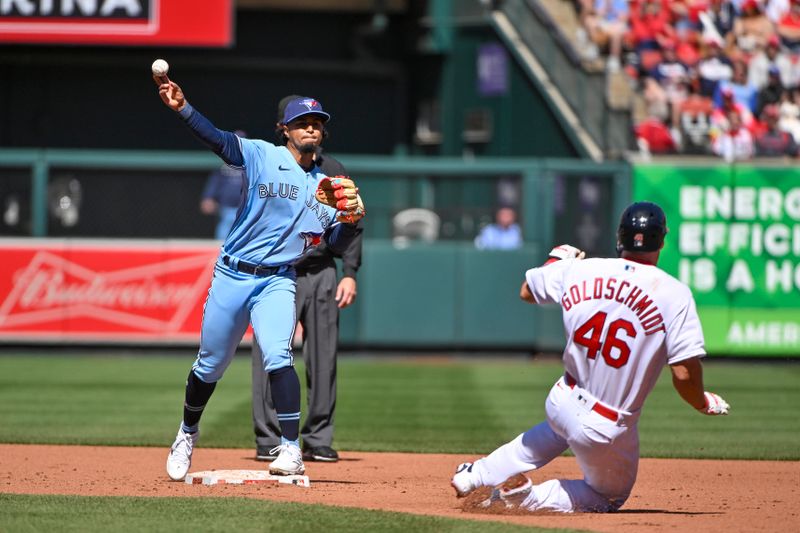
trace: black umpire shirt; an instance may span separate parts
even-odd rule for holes
[[[329,267],[335,267],[334,257],[340,257],[343,262],[343,276],[355,279],[357,271],[361,265],[362,239],[363,228],[360,220],[356,226],[356,233],[350,244],[341,255],[337,255],[329,249],[324,241],[298,259],[295,264],[295,268],[299,276],[320,271]],[[339,161],[332,157],[323,154],[321,149],[318,149],[315,159],[316,163],[326,176],[347,175],[345,168]]]

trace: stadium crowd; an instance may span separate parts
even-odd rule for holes
[[[650,153],[716,154],[728,161],[749,159],[753,157],[797,157],[800,140],[800,0],[577,0],[576,6],[581,24],[578,41],[586,40],[588,55],[600,50],[607,52],[606,67],[609,72],[626,71],[643,97],[645,111],[634,127],[640,150]]]

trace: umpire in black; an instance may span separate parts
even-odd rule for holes
[[[303,444],[303,460],[333,462],[338,461],[338,453],[332,447],[336,398],[336,382],[339,309],[346,307],[356,299],[356,273],[361,264],[362,230],[359,222],[356,236],[341,257],[343,264],[343,278],[337,283],[336,255],[322,242],[299,259],[295,265],[297,277],[296,294],[296,315],[303,328],[303,353],[306,369],[307,401],[306,418],[300,434]],[[278,456],[271,451],[280,444],[280,430],[258,344],[254,342],[252,351],[253,419],[256,438],[256,456],[257,460],[272,461]],[[347,175],[344,166],[334,158],[323,154],[321,148],[317,148],[315,162],[327,176]],[[276,145],[286,145],[286,140],[280,127],[286,105],[299,95],[290,95],[283,98],[278,105]],[[323,138],[327,137],[327,131],[323,131]]]

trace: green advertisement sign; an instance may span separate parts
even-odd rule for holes
[[[800,169],[792,167],[760,167],[720,165],[709,167],[643,165],[634,168],[634,199],[657,202],[666,212],[669,231],[659,266],[688,285],[693,291],[705,334],[707,350],[712,354],[800,356]]]

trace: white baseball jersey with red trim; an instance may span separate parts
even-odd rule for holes
[[[692,294],[687,286],[657,267],[617,258],[595,258],[582,260],[563,260],[526,271],[526,281],[537,303],[560,303],[567,338],[563,358],[566,372],[574,378],[580,386],[606,405],[631,414],[638,413],[665,365],[705,354],[703,333]]]

